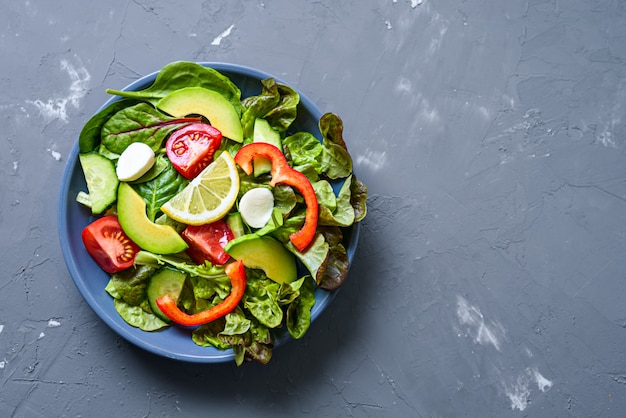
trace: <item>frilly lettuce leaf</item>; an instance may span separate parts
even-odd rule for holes
[[[300,294],[298,298],[288,306],[286,316],[286,323],[289,334],[295,339],[302,338],[309,328],[311,321],[311,309],[315,304],[315,288],[314,281],[309,277],[307,277],[300,289]]]
[[[281,83],[277,83],[272,77],[262,81],[263,88],[261,94],[243,99],[242,103],[244,110],[241,120],[244,134],[244,138],[252,138],[254,126],[254,122],[256,118],[265,118],[273,128],[283,135],[296,118],[296,112],[299,101],[299,95],[295,90]]]
[[[326,206],[324,201],[321,203],[319,209],[319,217],[318,221],[319,225],[348,227],[353,224],[355,220],[355,212],[351,202],[351,190],[352,174],[345,181],[338,194],[334,205]]]

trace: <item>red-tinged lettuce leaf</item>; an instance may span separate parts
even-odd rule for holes
[[[132,142],[142,142],[148,145],[156,152],[161,148],[164,140],[172,131],[179,129],[191,123],[198,122],[198,118],[179,119],[171,117],[159,111],[152,106],[146,103],[140,103],[133,106],[127,107],[117,112],[106,121],[102,127],[102,144],[109,150],[120,155]]]
[[[347,146],[343,138],[343,122],[336,114],[330,113],[326,113],[320,118],[319,127],[323,137],[323,152],[321,156],[321,160],[322,171],[328,178],[333,179],[345,178],[353,172],[353,164],[351,156],[348,151]]]
[[[342,286],[348,276],[349,262],[347,252],[342,243],[343,235],[340,228],[336,227],[321,227],[319,229],[324,237],[329,246],[328,256],[324,268],[317,277],[317,283],[319,287],[330,291],[335,290]]]
[[[343,138],[343,122],[339,116],[333,113],[326,113],[320,118],[319,125],[320,131],[325,141],[339,146],[348,152],[347,146]]]
[[[354,210],[355,214],[355,222],[359,222],[364,219],[367,213],[367,208],[366,204],[368,196],[368,191],[367,187],[364,183],[359,180],[355,176],[350,186],[351,194],[350,202]]]
[[[90,118],[83,127],[79,135],[79,149],[81,153],[96,151],[101,143],[101,133],[103,125],[116,113],[125,108],[133,105],[137,103],[137,101],[132,99],[122,99],[112,103]]]

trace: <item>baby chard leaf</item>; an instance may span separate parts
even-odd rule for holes
[[[113,115],[102,127],[102,144],[109,150],[120,155],[131,142],[143,142],[150,146],[155,152],[161,147],[164,139],[173,131],[193,122],[197,122],[198,118],[179,119],[171,117],[159,111],[147,103],[141,103],[122,109]]]

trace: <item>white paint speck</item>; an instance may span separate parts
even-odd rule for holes
[[[396,86],[396,91],[403,93],[411,93],[412,91],[412,84],[411,80],[405,77],[401,77],[398,82]]]
[[[524,411],[527,406],[529,401],[530,391],[526,382],[522,381],[518,381],[517,383],[512,385],[507,388],[505,392],[511,404],[511,409],[516,410]]]
[[[7,361],[6,360],[2,360],[1,362],[0,360],[0,369],[4,369],[7,363]]]
[[[536,368],[535,368],[531,370],[531,371],[540,391],[542,392],[546,392],[548,390],[553,386],[553,382],[547,379],[542,375],[539,372]]]
[[[68,93],[64,96],[53,98],[46,100],[38,99],[26,102],[36,106],[43,117],[48,121],[56,120],[57,119],[66,122],[68,121],[67,106],[70,105],[77,109],[79,107],[81,99],[87,94],[89,81],[92,77],[84,66],[80,65],[76,67],[66,60],[61,60],[61,69],[66,71],[71,81]]]
[[[388,30],[392,29],[392,25],[390,21],[388,20],[386,20],[385,23],[385,25]]]
[[[386,151],[378,152],[367,149],[364,154],[361,154],[356,157],[356,162],[358,165],[362,165],[366,166],[373,171],[377,172],[384,168],[387,164],[387,156]]]
[[[215,37],[211,43],[211,45],[220,45],[221,41],[226,37],[228,37],[231,33],[234,27],[234,24],[231,24],[228,28],[216,37]]]
[[[39,337],[38,335],[38,339],[41,339],[45,337],[45,333],[44,332],[40,332]]]
[[[58,321],[54,319],[50,319],[47,324],[47,326],[51,328],[58,327],[62,324]]]
[[[56,161],[60,161],[61,159],[61,154],[58,152],[51,149],[47,149],[47,150]]]
[[[493,321],[487,322],[484,317],[479,308],[468,303],[460,294],[457,298],[457,316],[460,324],[465,326],[468,334],[477,344],[484,345],[491,345],[499,351],[501,350],[501,339],[504,338],[505,332],[504,328],[498,323]]]
[[[514,382],[503,382],[504,391],[511,404],[511,409],[523,411],[528,406],[531,393],[530,387],[533,382],[537,384],[539,390],[544,393],[552,387],[553,383],[542,375],[537,368],[527,368],[524,372],[517,377]]]
[[[4,328],[4,325],[0,325],[0,332],[1,334]]]
[[[606,130],[596,135],[596,140],[604,146],[607,147],[613,148],[617,148],[617,144],[613,136],[612,132]]]
[[[423,3],[423,0],[411,0],[411,7],[414,8],[415,8]]]

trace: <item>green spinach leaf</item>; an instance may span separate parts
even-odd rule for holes
[[[107,89],[107,93],[129,98],[133,98],[149,102],[154,105],[163,97],[176,90],[187,87],[201,87],[213,90],[221,94],[230,101],[238,112],[241,113],[241,93],[239,89],[230,79],[214,69],[193,62],[179,61],[168,64],[163,67],[159,72],[153,84],[147,88],[139,91],[123,91]]]
[[[188,184],[188,180],[183,177],[173,166],[171,162],[167,161],[167,166],[162,173],[152,180],[145,182],[132,185],[138,194],[143,198],[146,203],[146,211],[149,219],[154,222],[160,213],[160,207],[184,188]]]

